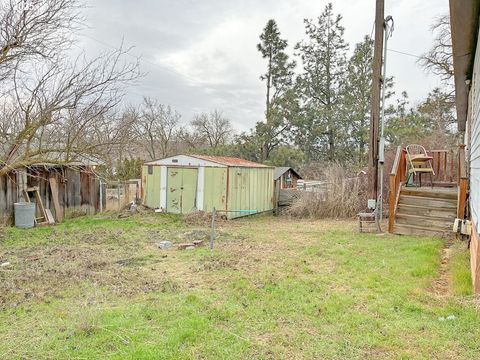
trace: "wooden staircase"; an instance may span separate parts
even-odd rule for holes
[[[392,233],[410,235],[439,236],[451,235],[453,231],[453,225],[456,218],[462,219],[466,217],[468,193],[468,180],[465,156],[465,144],[458,147],[457,174],[454,173],[453,158],[448,156],[449,152],[445,150],[433,150],[429,151],[433,158],[434,177],[432,187],[407,187],[407,171],[406,150],[398,146],[389,181],[389,214],[388,231]]]
[[[397,234],[411,235],[442,236],[451,234],[454,221],[457,215],[457,201],[458,193],[456,188],[452,189],[444,188],[416,188],[403,186],[400,191],[394,222],[393,232]]]

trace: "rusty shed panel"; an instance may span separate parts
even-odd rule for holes
[[[230,219],[249,215],[253,213],[258,213],[273,210],[273,168],[255,168],[229,167],[229,185],[228,190],[227,217]]]
[[[210,212],[214,207],[218,210],[227,210],[227,204],[226,199],[227,195],[226,191],[227,187],[227,168],[205,168],[204,189],[204,203],[203,207],[205,211]]]

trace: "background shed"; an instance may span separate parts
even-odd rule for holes
[[[169,213],[180,213],[184,214],[199,210],[210,211],[215,207],[218,212],[223,212],[229,219],[272,210],[273,208],[274,184],[273,177],[275,168],[237,158],[200,155],[179,155],[145,163],[142,172],[143,203],[147,206],[153,208],[160,208]]]
[[[297,188],[297,181],[302,178],[293,168],[289,167],[275,167],[274,179],[277,184],[278,181],[278,185],[280,189]]]

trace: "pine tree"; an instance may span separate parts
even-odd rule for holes
[[[360,167],[365,165],[367,160],[366,147],[367,147],[369,134],[370,103],[372,74],[373,48],[373,41],[369,36],[365,36],[364,40],[360,43],[356,44],[354,52],[347,65],[347,70],[346,89],[343,102],[344,108],[344,116],[347,121],[348,130],[351,146],[349,148],[353,150],[351,157],[355,157],[357,161],[355,161]]]
[[[260,37],[261,42],[257,46],[258,50],[267,61],[267,71],[259,77],[266,85],[266,123],[258,123],[256,129],[256,135],[261,138],[262,146],[262,160],[268,159],[271,151],[282,142],[283,133],[289,128],[289,122],[287,118],[290,108],[296,104],[292,96],[292,89],[295,62],[289,60],[289,56],[285,51],[288,45],[287,41],[281,38],[279,30],[275,20],[271,19],[267,23]]]
[[[344,89],[346,68],[346,54],[348,46],[344,39],[344,29],[341,25],[342,16],[333,14],[333,7],[330,2],[316,21],[307,19],[304,20],[307,38],[296,45],[296,50],[302,61],[303,67],[303,73],[297,78],[297,86],[301,99],[303,110],[303,119],[297,125],[297,140],[304,148],[310,158],[318,158],[325,154],[329,161],[338,160],[336,156],[338,151],[336,147],[344,135],[340,109],[342,94]]]

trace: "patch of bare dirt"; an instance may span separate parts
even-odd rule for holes
[[[183,219],[186,224],[196,226],[211,226],[212,216],[212,212],[198,211],[191,213],[183,216]],[[216,224],[223,223],[227,221],[225,216],[217,212],[215,219]]]
[[[453,239],[449,238],[444,239],[444,246],[442,250],[439,270],[437,276],[433,281],[431,288],[431,292],[436,296],[440,298],[450,296],[450,281],[449,276],[448,265],[451,254],[451,247],[453,244]]]
[[[167,282],[167,289],[172,289],[171,280],[166,274],[155,271],[155,266],[166,259],[160,253],[154,255],[143,252],[133,251],[132,246],[126,245],[124,249],[114,246],[90,244],[86,242],[81,245],[50,246],[19,251],[3,253],[1,257],[9,260],[9,265],[0,269],[0,308],[20,304],[31,299],[44,299],[50,296],[58,296],[73,283],[78,284],[85,282],[104,288],[116,294],[129,296],[137,293],[163,290]]]

